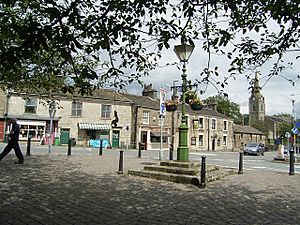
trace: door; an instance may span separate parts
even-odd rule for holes
[[[112,148],[119,148],[119,143],[120,135],[120,131],[115,131],[114,129],[112,136]]]
[[[215,140],[217,139],[213,138],[212,141],[212,150],[215,151],[215,143],[216,145]]]
[[[142,131],[141,134],[141,141],[143,144],[143,148],[141,149],[147,150],[147,131]]]
[[[3,141],[4,139],[4,121],[0,121],[0,140]]]
[[[61,129],[60,136],[60,143],[63,144],[68,144],[70,136],[70,129]]]

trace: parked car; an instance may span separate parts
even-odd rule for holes
[[[264,144],[260,143],[250,142],[246,144],[244,148],[244,155],[264,155],[265,149],[265,148]]]

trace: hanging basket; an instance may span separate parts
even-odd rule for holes
[[[169,111],[175,111],[177,108],[177,106],[175,105],[166,105],[166,110]]]
[[[204,107],[202,105],[198,104],[194,104],[190,105],[191,109],[194,110],[200,110]]]

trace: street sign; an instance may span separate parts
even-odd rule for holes
[[[291,136],[289,132],[286,132],[285,135],[286,138],[290,138],[290,136]]]
[[[300,129],[300,121],[296,121],[294,124],[294,127]]]
[[[294,129],[293,127],[291,131],[294,133],[292,134],[298,134],[298,132],[299,132],[297,128],[294,127]]]

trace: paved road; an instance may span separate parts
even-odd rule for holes
[[[243,156],[243,162],[244,170],[253,170],[274,171],[278,172],[289,173],[289,163],[278,162],[274,162],[275,152],[266,152],[264,156]],[[202,156],[206,156],[207,160],[209,164],[219,165],[229,167],[238,168],[239,160],[239,152],[211,152],[190,152],[190,159],[200,161]],[[99,155],[99,148],[81,147],[75,146],[77,147],[72,147],[72,155],[86,155],[95,156],[95,157]],[[31,145],[31,154],[36,155],[48,155],[49,146],[45,145],[39,145],[35,143]],[[68,150],[68,146],[67,145],[63,146],[51,146],[51,155],[66,155]],[[144,158],[159,159],[159,150],[153,150],[149,151],[142,151],[142,157]],[[108,156],[119,157],[119,150],[109,150],[103,149],[103,155]],[[137,157],[139,151],[135,150],[125,150],[125,157]],[[163,151],[163,157],[165,160],[169,159],[169,151]],[[295,165],[295,173],[300,173],[300,162]],[[21,144],[22,149],[24,154],[26,153],[26,144]],[[5,145],[4,143],[0,143],[0,149],[3,149]],[[176,160],[176,150],[173,155]]]
[[[280,173],[272,171],[246,171],[241,175],[228,176],[224,180],[209,183],[206,189],[200,189],[196,186],[179,184],[117,174],[118,166],[118,157],[113,156],[77,155],[68,156],[64,155],[33,155],[25,158],[25,165],[14,165],[15,156],[11,154],[0,163],[0,225],[39,224],[79,224],[87,224],[116,225],[120,224],[137,225],[165,225],[169,224],[182,225],[204,224],[209,225],[263,225],[267,224],[278,225],[291,225],[299,224],[300,218],[300,195],[299,191],[300,175],[291,176],[285,173]],[[158,163],[157,160],[147,158],[125,157],[125,170],[132,168],[142,168],[145,164]]]

